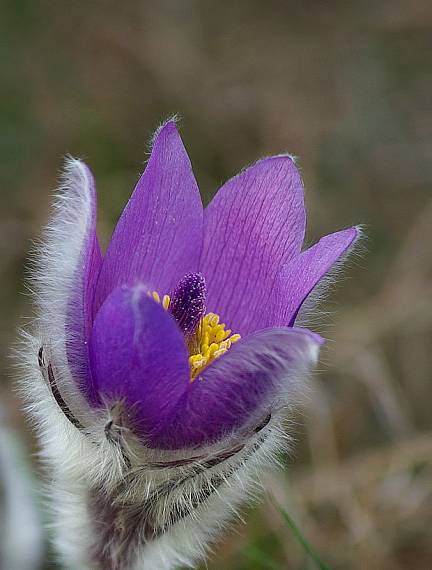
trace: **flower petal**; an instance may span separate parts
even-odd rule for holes
[[[207,368],[189,386],[187,391],[165,423],[161,425],[159,432],[153,434],[152,443],[154,447],[177,449],[203,445],[215,442],[237,429],[253,429],[276,407],[298,403],[304,384],[304,376],[316,363],[322,338],[306,329],[277,328],[263,330],[251,335],[230,348],[230,350]]]
[[[170,413],[189,384],[189,370],[187,350],[181,333],[173,318],[158,304],[147,296],[146,288],[138,285],[132,288],[120,287],[113,291],[103,304],[95,320],[90,343],[90,353],[94,382],[90,399],[95,406],[104,401],[124,400],[133,430],[146,441]]]
[[[202,244],[202,222],[203,214],[200,196],[189,158],[181,140],[174,121],[168,121],[156,134],[152,152],[149,162],[119,220],[106,254],[97,287],[94,314],[111,291],[119,285],[143,282],[162,294],[168,293],[186,273],[197,271]]]
[[[94,180],[90,170],[85,164],[79,161],[74,161],[69,167],[74,169],[79,191],[87,198],[88,212],[81,210],[76,213],[83,218],[83,223],[86,227],[83,234],[81,248],[74,276],[74,285],[71,291],[67,309],[66,332],[66,344],[68,360],[74,376],[83,391],[87,393],[88,386],[91,381],[91,373],[89,361],[88,344],[92,327],[92,309],[95,289],[97,280],[102,264],[102,256],[96,232],[97,206],[97,199]]]
[[[263,327],[257,317],[259,307],[268,302],[280,267],[300,252],[304,237],[305,217],[303,198],[303,186],[299,172],[289,156],[277,156],[262,160],[226,183],[219,191],[205,211],[204,242],[200,271],[204,274],[208,285],[207,307],[210,311],[218,313],[230,328],[243,335]]]
[[[318,242],[282,268],[278,278],[278,285],[275,292],[275,302],[273,308],[269,307],[266,326],[292,326],[302,305],[308,296],[319,282],[332,268],[340,259],[347,255],[359,235],[359,228],[353,227],[323,237]]]
[[[102,258],[96,234],[96,192],[93,178],[89,169],[83,162],[73,159],[67,159],[62,183],[56,198],[53,217],[46,231],[37,261],[35,281],[38,290],[39,324],[42,345],[49,350],[49,357],[56,369],[63,371],[58,380],[60,384],[68,384],[71,389],[63,389],[72,394],[75,382],[85,391],[90,371],[89,367],[87,343],[91,325],[91,308],[95,283],[101,266]]]

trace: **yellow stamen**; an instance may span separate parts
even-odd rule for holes
[[[232,334],[231,329],[226,329],[225,324],[220,322],[220,316],[209,311],[201,320],[195,332],[192,337],[188,339],[189,359],[191,377],[190,379],[191,383],[209,364],[227,352],[233,343],[237,342],[241,338],[241,334]],[[165,310],[169,309],[171,299],[169,295],[163,295],[162,301],[157,291],[152,291],[147,294],[158,303],[162,305]]]
[[[220,329],[215,332],[214,338],[215,336],[215,341],[219,343],[223,341],[227,338],[227,331],[226,331],[219,325]]]
[[[215,327],[218,325],[219,321],[219,316],[216,314],[210,314],[212,315],[209,321],[210,326]]]
[[[191,355],[189,360],[191,368],[191,382],[210,364],[216,359],[226,353],[233,343],[237,342],[241,338],[239,334],[232,335],[231,329],[226,329],[224,323],[220,323],[220,317],[214,313],[207,313],[201,320],[193,337],[189,342],[189,350]]]

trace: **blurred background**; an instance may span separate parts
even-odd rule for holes
[[[365,224],[367,237],[361,255],[353,259],[315,327],[329,339],[309,405],[295,423],[296,450],[282,471],[267,478],[269,491],[290,514],[331,569],[432,569],[432,300],[432,112],[432,5],[429,0],[303,1],[261,0],[217,1],[67,1],[0,0],[0,89],[0,309],[1,361],[0,400],[0,567],[4,570],[58,569],[40,527],[47,515],[40,506],[40,480],[32,431],[23,419],[12,385],[11,346],[23,316],[30,316],[30,305],[23,283],[30,245],[47,219],[51,197],[66,152],[85,159],[96,176],[99,194],[99,230],[105,244],[145,161],[152,132],[166,117],[179,112],[183,137],[206,203],[223,181],[263,155],[287,151],[297,156],[305,178],[309,244],[321,235],[357,223]],[[268,498],[243,513],[248,525],[237,525],[214,549],[208,568],[234,570],[315,568]]]

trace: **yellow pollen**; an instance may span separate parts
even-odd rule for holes
[[[191,382],[210,364],[215,360],[227,352],[233,343],[237,342],[241,338],[241,334],[232,334],[231,329],[225,329],[226,325],[220,322],[220,316],[211,312],[205,315],[200,321],[195,332],[192,337],[188,339],[189,361],[191,377]],[[171,299],[169,295],[163,295],[162,300],[156,291],[151,291],[148,295],[158,303],[162,305],[165,310],[169,309]]]

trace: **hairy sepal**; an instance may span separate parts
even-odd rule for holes
[[[69,157],[65,162],[60,185],[55,195],[51,219],[35,247],[31,261],[29,285],[34,297],[36,314],[32,330],[39,346],[44,348],[47,358],[55,368],[56,383],[64,399],[77,418],[86,423],[93,422],[93,413],[86,400],[77,378],[73,377],[68,360],[68,346],[75,340],[85,346],[83,339],[74,339],[73,335],[78,334],[74,327],[68,327],[68,313],[71,301],[77,293],[84,297],[84,288],[88,286],[87,264],[85,258],[89,253],[94,237],[96,198],[92,175],[84,163]],[[97,240],[94,244],[96,256],[101,256]],[[86,356],[83,352],[81,356],[84,361]],[[82,317],[84,327],[84,306]]]

